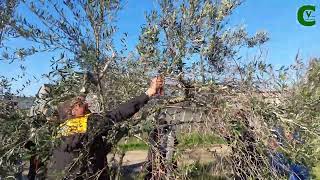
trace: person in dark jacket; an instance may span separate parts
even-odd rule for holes
[[[117,128],[120,123],[121,122],[131,117],[136,113],[149,101],[151,97],[157,94],[163,94],[160,92],[163,88],[163,80],[161,77],[157,77],[152,80],[149,89],[144,93],[121,105],[117,108],[104,114],[98,114],[94,113],[90,114],[88,107],[83,98],[79,98],[70,105],[71,109],[66,109],[70,116],[64,117],[67,119],[60,127],[58,136],[62,141],[61,145],[54,150],[53,151],[51,160],[47,168],[47,179],[92,179],[107,180],[109,177],[107,162],[107,154],[111,151],[113,144],[122,138],[126,134],[127,130],[126,128]]]

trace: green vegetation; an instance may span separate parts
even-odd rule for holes
[[[192,179],[199,180],[224,180],[228,178],[221,176],[216,176],[209,173],[211,172],[213,165],[214,167],[213,163],[201,163],[198,161],[194,163],[181,168],[187,173],[187,177]]]
[[[138,139],[134,137],[131,137],[129,138],[125,141],[120,141],[118,145],[118,146],[122,151],[126,151],[141,150],[147,150],[148,148],[148,144],[147,144],[141,140]]]
[[[320,164],[318,164],[318,165],[312,168],[312,174],[313,174],[315,179],[320,179]]]
[[[187,147],[191,147],[198,146],[196,147],[202,146],[206,146],[216,144],[224,144],[225,142],[222,138],[216,135],[212,134],[204,134],[196,133],[192,133],[190,134],[182,135],[178,136],[179,146],[179,147],[183,148]]]
[[[187,148],[189,148],[197,146],[197,147],[201,146],[203,147],[212,145],[217,144],[224,144],[225,142],[223,139],[216,135],[212,134],[202,134],[194,132],[189,134],[180,135],[177,137],[179,142],[178,148],[182,149]],[[143,135],[145,142],[137,138],[133,137],[128,138],[119,142],[118,146],[121,150],[125,151],[140,150],[147,150],[148,148],[148,144],[146,144],[147,140],[147,136]]]
[[[285,135],[298,132],[303,144],[285,136],[283,150],[290,161],[308,166],[316,178],[320,178],[320,138],[319,134],[320,120],[320,59],[313,59],[307,67],[299,58],[298,54],[294,65],[277,69],[270,64],[265,63],[267,59],[261,47],[269,38],[267,33],[263,31],[250,35],[243,25],[229,26],[229,17],[243,1],[235,0],[207,1],[193,0],[177,1],[159,0],[158,7],[146,15],[146,20],[140,31],[138,44],[134,44],[135,48],[128,49],[127,32],[122,39],[118,35],[117,16],[125,2],[120,0],[98,1],[42,1],[6,1],[0,4],[2,21],[0,21],[0,59],[4,62],[20,62],[21,75],[11,77],[6,74],[0,74],[0,96],[9,101],[0,101],[0,179],[12,176],[20,171],[18,160],[27,159],[35,153],[24,148],[25,142],[32,141],[36,144],[35,152],[40,158],[41,162],[46,165],[50,156],[50,151],[59,143],[55,138],[56,125],[49,121],[59,118],[55,110],[58,104],[78,95],[84,93],[93,106],[92,112],[105,112],[143,92],[150,78],[159,73],[177,82],[173,93],[162,98],[155,98],[150,106],[143,109],[131,121],[125,122],[120,126],[136,128],[146,121],[154,128],[159,112],[167,112],[168,108],[192,109],[196,119],[204,119],[206,127],[195,121],[201,128],[220,130],[214,134],[197,133],[185,134],[178,133],[179,149],[202,147],[225,143],[221,137],[230,136],[232,151],[226,160],[230,164],[218,168],[231,168],[234,174],[244,171],[249,177],[279,179],[279,175],[271,173],[269,158],[264,151],[269,148],[267,143],[271,136],[271,130],[283,128]],[[34,82],[40,82],[37,78],[28,77],[24,61],[33,55],[42,55],[51,65],[51,71],[43,75],[41,82],[49,82],[52,87],[50,96],[37,99],[47,106],[33,117],[27,116],[27,112],[17,109],[11,101],[11,96],[19,94],[28,86],[32,86]],[[147,134],[143,134],[142,140],[132,137],[122,140],[106,139],[113,144],[118,144],[119,149],[125,151],[148,149]],[[202,179],[218,178],[208,176],[208,171],[223,175],[221,171],[212,168],[212,164],[202,164],[198,162],[183,169],[182,173]],[[259,49],[252,59],[243,57],[239,52],[255,47]],[[247,139],[254,142],[257,155],[253,156],[249,151]],[[32,14],[32,22],[18,6],[22,6],[29,8],[28,16]],[[13,40],[24,40],[23,47],[16,47]],[[108,132],[109,137],[114,137],[119,132],[115,129]],[[29,79],[24,83],[19,85],[17,79]],[[254,161],[263,161],[258,167]],[[170,113],[171,118],[179,118]],[[22,89],[11,89],[18,86]]]

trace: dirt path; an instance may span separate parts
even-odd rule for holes
[[[148,151],[144,150],[133,150],[135,151],[130,151],[126,152],[126,153],[123,159],[123,165],[130,165],[142,163],[146,161],[147,159],[147,157]],[[116,158],[118,161],[119,157],[119,156],[117,156]],[[108,159],[110,159],[109,156]]]
[[[198,161],[201,163],[208,163],[213,161],[215,157],[215,155],[226,155],[230,152],[230,148],[228,146],[219,144],[217,145],[213,145],[209,147],[197,148],[186,149],[182,154],[182,159],[180,162],[186,165],[187,164],[191,164],[197,161]]]
[[[189,165],[194,163],[198,161],[198,162],[203,163],[209,163],[214,161],[216,157],[214,156],[217,155],[225,155],[229,153],[230,152],[230,148],[228,146],[224,145],[214,145],[209,147],[193,148],[184,150],[181,154],[180,158],[182,158],[178,161],[178,165]],[[125,176],[126,178],[124,179],[132,179],[131,175],[139,173],[142,169],[145,162],[146,162],[147,158],[148,151],[144,150],[137,150],[133,151],[130,151],[126,152],[126,153],[123,160],[122,172]]]

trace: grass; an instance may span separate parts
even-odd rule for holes
[[[206,134],[194,133],[190,133],[192,134],[184,135],[178,137],[179,143],[179,147],[185,148],[186,147],[191,147],[198,146],[196,147],[202,146],[206,146],[216,144],[224,144],[225,142],[223,139],[213,134]]]
[[[118,145],[118,146],[122,151],[126,151],[141,150],[148,150],[148,144],[147,144],[143,141],[134,137],[128,137],[130,138],[125,141],[123,139]]]
[[[190,133],[192,134],[187,134],[178,136],[178,141],[179,143],[178,148],[188,148],[198,146],[196,147],[203,146],[207,146],[215,144],[223,144],[225,143],[223,139],[215,135],[211,134],[207,134],[203,135],[199,133]],[[120,141],[119,145],[118,145],[120,149],[124,151],[143,150],[148,150],[148,146],[145,142],[134,137],[130,137],[126,140],[124,140]],[[143,135],[143,139],[147,140],[147,135]]]

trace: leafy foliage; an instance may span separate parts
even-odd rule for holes
[[[148,78],[159,73],[167,77],[167,95],[163,98],[157,98],[125,125],[127,135],[157,127],[157,115],[164,111],[171,116],[170,122],[179,128],[179,134],[197,130],[201,132],[213,132],[229,146],[230,152],[219,158],[225,163],[209,167],[215,169],[232,169],[232,172],[219,171],[218,176],[240,176],[277,179],[282,178],[270,164],[270,144],[274,129],[282,128],[285,132],[280,136],[285,142],[275,150],[283,153],[293,162],[304,164],[310,168],[319,164],[319,131],[320,64],[318,59],[313,59],[307,69],[296,56],[296,65],[276,69],[263,61],[264,55],[261,47],[268,39],[267,32],[258,32],[251,37],[243,26],[229,27],[228,20],[234,9],[241,5],[241,1],[233,0],[212,1],[208,0],[159,1],[159,8],[146,15],[146,24],[142,27],[137,47],[138,55],[128,51],[125,41],[126,33],[121,40],[122,46],[119,50],[114,47],[117,13],[122,7],[122,1],[115,0],[99,1],[30,1],[24,0],[19,3],[15,1],[8,1],[0,6],[5,9],[1,18],[1,39],[4,44],[17,37],[32,43],[30,47],[18,48],[3,47],[1,59],[13,61],[40,53],[52,53],[56,55],[50,60],[52,71],[43,76],[50,81],[50,92],[45,98],[37,97],[54,112],[59,104],[82,93],[86,94],[93,107],[92,111],[100,113],[113,108],[137,94],[146,86]],[[19,160],[27,159],[36,153],[44,163],[49,159],[51,150],[59,143],[54,137],[58,123],[54,113],[48,115],[42,112],[31,117],[11,104],[12,100],[0,100],[0,129],[0,174],[5,177],[12,176],[19,171]],[[5,77],[1,77],[0,86],[1,99],[12,96],[10,86],[13,81]],[[239,56],[239,51],[243,48],[255,48],[261,51],[247,62]],[[16,6],[25,8],[38,21],[32,21],[19,12],[13,13]],[[199,138],[192,135],[185,142],[193,139],[211,143],[213,137]],[[37,147],[31,151],[22,147],[31,139]],[[184,121],[179,114],[191,113],[191,121]],[[298,132],[302,141],[291,138],[292,132]],[[185,172],[179,171],[173,173],[178,177],[184,177]],[[113,144],[118,144],[118,138]],[[121,166],[121,162],[115,163]]]

